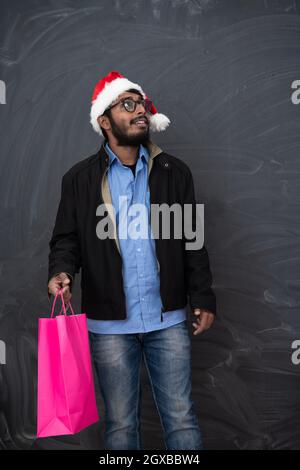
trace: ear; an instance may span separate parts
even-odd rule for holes
[[[108,117],[104,115],[102,115],[97,118],[97,121],[99,125],[100,126],[105,129],[105,130],[110,129],[110,123]]]

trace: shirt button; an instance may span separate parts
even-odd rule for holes
[[[140,252],[142,250],[139,248],[137,248],[137,251]]]

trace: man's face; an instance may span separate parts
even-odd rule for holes
[[[140,100],[142,97],[140,94],[127,91],[121,94],[112,104],[119,103],[110,110],[111,115],[107,117],[110,127],[109,129],[105,129],[110,139],[112,134],[118,145],[125,146],[138,146],[147,142],[149,138],[149,115],[141,104],[137,104],[135,111],[129,113],[119,101],[129,97],[136,101]],[[147,121],[143,124],[139,124],[138,121],[141,119]]]

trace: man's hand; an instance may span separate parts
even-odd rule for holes
[[[53,295],[55,296],[58,290],[62,288],[63,295],[65,303],[69,302],[72,296],[69,284],[70,284],[70,280],[66,273],[60,273],[51,278],[48,284],[48,292]]]
[[[198,308],[194,309],[193,314],[198,316],[197,321],[197,323],[193,323],[194,328],[195,326],[195,330],[192,335],[196,335],[210,328],[214,320],[215,315],[212,313],[206,310]]]

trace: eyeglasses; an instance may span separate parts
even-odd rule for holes
[[[134,112],[138,104],[143,104],[141,105],[145,108],[146,112],[149,112],[152,106],[152,101],[148,99],[141,99],[136,101],[132,98],[128,97],[123,99],[112,105],[107,108],[107,110],[112,108],[121,103],[121,105],[126,111],[130,112]]]

